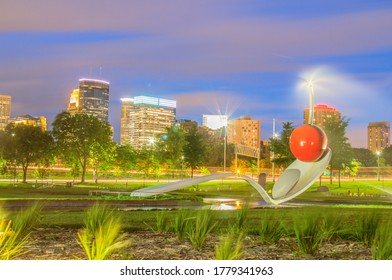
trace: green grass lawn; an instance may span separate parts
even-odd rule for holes
[[[29,184],[18,183],[16,187],[8,182],[0,182],[0,200],[15,199],[102,199],[102,198],[89,196],[89,191],[100,190],[106,190],[114,192],[131,192],[136,189],[167,183],[167,181],[153,182],[142,182],[112,182],[92,183],[74,184],[72,188],[68,188],[63,184],[49,185],[43,185],[35,183],[27,183]],[[335,197],[381,197],[392,191],[392,181],[342,181],[339,187],[337,180],[330,184],[327,182],[322,182],[322,186],[328,186],[329,192],[318,192],[319,181],[317,182],[308,190],[297,198],[297,200],[310,200],[314,199],[318,200],[322,199],[329,200]],[[217,181],[208,182],[171,192],[170,196],[187,196],[210,197],[221,197],[247,199],[262,199],[257,191],[246,182],[241,180],[235,181],[222,179]],[[273,182],[268,182],[266,188],[268,192],[272,189]],[[121,199],[132,199],[128,196],[121,196]],[[106,199],[113,199],[109,195]],[[115,198],[119,197],[115,194]]]

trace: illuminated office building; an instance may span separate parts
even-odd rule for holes
[[[370,122],[368,125],[368,149],[374,153],[381,152],[382,150],[390,145],[390,123],[388,122]]]
[[[3,95],[0,94],[0,130],[4,130],[7,125],[9,121],[10,116],[11,104],[11,96]]]
[[[120,144],[129,144],[137,149],[141,149],[152,144],[152,140],[157,134],[164,133],[167,127],[170,127],[174,125],[176,116],[176,101],[172,100],[145,96],[136,96],[133,98],[125,98],[121,99],[122,103],[121,123],[120,134]]]
[[[97,116],[100,120],[108,122],[109,96],[109,82],[101,80],[91,79],[79,79],[79,88],[73,90],[70,95],[70,99],[68,107],[68,112],[73,113],[85,113]]]
[[[204,126],[210,129],[215,130],[219,129],[223,127],[227,127],[228,121],[228,116],[226,115],[203,115],[202,122],[202,126]]]
[[[18,116],[10,119],[9,123],[13,123],[16,125],[27,125],[32,126],[39,127],[43,130],[41,131],[46,131],[47,129],[47,121],[45,117],[43,116],[38,117],[34,117],[30,115],[26,114],[27,115]]]
[[[228,125],[227,138],[228,143],[231,143],[259,149],[260,147],[260,120],[253,120],[248,116],[243,116],[236,120],[229,120]]]
[[[314,107],[314,124],[320,127],[324,127],[326,122],[331,119],[333,120],[340,121],[341,115],[340,111],[328,105],[324,104],[319,104]],[[308,124],[309,112],[309,108],[304,109],[304,124]]]

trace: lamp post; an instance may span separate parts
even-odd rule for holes
[[[223,172],[226,172],[226,168],[227,152],[227,138],[228,120],[228,116],[226,115],[221,115],[220,118],[220,122],[223,123],[224,133],[224,155],[223,164]]]
[[[224,152],[223,167],[223,172],[226,172],[226,161],[227,145],[227,126],[228,125],[224,126]]]
[[[275,171],[274,156],[274,152],[272,152],[272,181],[275,182]],[[273,120],[273,139],[276,139],[275,124],[275,117]]]
[[[380,181],[380,158],[381,152],[379,151],[376,152],[377,156],[377,180]]]

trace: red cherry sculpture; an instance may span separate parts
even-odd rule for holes
[[[311,162],[319,160],[323,155],[327,147],[327,137],[324,131],[320,127],[308,124],[297,127],[292,133],[290,137],[290,149],[296,158],[302,161],[307,162]]]

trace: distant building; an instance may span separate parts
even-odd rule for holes
[[[390,145],[390,123],[385,121],[386,122],[370,122],[368,125],[368,149],[374,153],[375,153],[382,150]]]
[[[174,125],[176,116],[176,101],[172,100],[145,96],[136,96],[133,98],[125,98],[121,99],[122,103],[121,123],[120,134],[120,144],[129,144],[138,150],[151,145],[151,141],[157,134],[164,133],[168,127],[172,127]]]
[[[202,122],[202,126],[204,126],[210,129],[214,130],[219,129],[223,127],[227,127],[228,121],[228,116],[226,115],[203,115]]]
[[[30,115],[26,114],[27,115],[18,116],[10,119],[9,123],[13,123],[16,125],[27,125],[32,126],[39,127],[43,130],[41,131],[46,131],[47,129],[47,121],[45,117],[43,116],[38,117],[34,117]]]
[[[11,104],[11,96],[5,95],[0,95],[0,130],[4,130],[8,123],[10,118]]]
[[[253,120],[248,116],[243,116],[236,120],[230,120],[228,123],[227,139],[228,143],[232,143],[245,146],[260,149],[260,120]]]
[[[324,127],[326,122],[331,119],[333,120],[340,121],[341,117],[341,112],[336,109],[328,105],[324,104],[319,104],[314,107],[314,124],[320,127]],[[308,124],[309,114],[309,108],[304,109],[304,124]]]
[[[97,116],[100,120],[108,122],[109,96],[109,82],[101,80],[91,79],[79,79],[79,88],[73,90],[70,95],[70,99],[68,107],[68,112],[73,113],[85,113]]]

